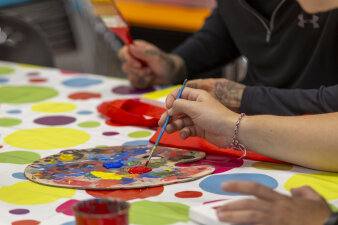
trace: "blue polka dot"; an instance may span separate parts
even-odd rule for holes
[[[10,110],[8,111],[7,112],[7,113],[12,114],[19,114],[23,111],[19,110]]]
[[[84,115],[92,114],[94,112],[87,110],[83,110],[78,112],[77,113],[77,114]]]
[[[75,221],[69,221],[71,222],[67,222],[60,225],[75,225]]]
[[[88,87],[94,85],[99,84],[103,82],[102,80],[89,78],[85,77],[80,77],[82,78],[78,78],[70,79],[66,81],[62,82],[65,86],[74,87]]]
[[[0,83],[7,83],[8,81],[8,79],[6,78],[0,78]]]
[[[13,177],[18,179],[27,180],[25,176],[24,177],[24,173],[21,172],[17,172],[12,174]]]
[[[278,182],[273,178],[269,176],[261,174],[247,173],[239,173],[235,174],[231,174],[215,175],[205,178],[199,185],[202,190],[216,194],[225,195],[237,196],[235,195],[243,195],[241,194],[225,192],[221,189],[221,185],[223,182],[230,181],[251,181],[256,182],[273,189],[277,187],[278,186]]]
[[[152,145],[149,141],[145,140],[135,140],[137,141],[132,141],[126,142],[123,144],[121,145],[126,146],[141,145]]]

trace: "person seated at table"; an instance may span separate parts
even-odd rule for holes
[[[201,137],[218,146],[227,148],[228,147],[245,152],[247,147],[253,152],[302,166],[314,169],[338,172],[338,142],[337,133],[338,113],[331,113],[318,115],[300,116],[281,116],[263,115],[245,116],[245,114],[238,114],[225,107],[204,90],[194,89],[186,87],[183,91],[180,99],[175,100],[179,90],[179,87],[169,94],[166,101],[168,111],[164,113],[159,121],[159,126],[163,125],[168,114],[176,119],[170,121],[165,129],[169,133],[179,131],[182,139],[194,136]],[[259,199],[253,200],[244,200],[238,203],[232,203],[217,210],[220,220],[234,223],[273,224],[290,224],[322,225],[326,218],[331,212],[324,201],[312,191],[305,189],[291,191],[293,198],[287,197],[267,190],[257,184],[244,185],[236,184],[224,184],[223,190],[256,195]],[[317,212],[309,213],[304,217],[306,212]],[[262,193],[266,194],[265,198]]]
[[[318,14],[308,14],[299,5],[296,0],[240,0],[236,1],[220,1],[202,28],[170,54],[165,53],[155,46],[145,41],[135,41],[135,44],[129,47],[123,47],[118,53],[123,63],[122,68],[133,86],[141,89],[153,85],[164,85],[182,82],[184,78],[195,79],[194,75],[223,65],[243,54],[248,60],[248,71],[242,84],[225,79],[208,79],[192,81],[187,84],[197,88],[206,89],[223,104],[234,111],[249,114],[263,114],[290,115],[309,114],[338,111],[338,103],[335,98],[338,94],[338,74],[338,44],[338,30],[336,26],[338,18],[338,11],[325,12]],[[137,59],[143,59],[147,64],[143,66]],[[323,2],[329,0],[317,0]]]

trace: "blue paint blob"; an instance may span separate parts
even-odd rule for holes
[[[24,177],[24,173],[20,172],[15,172],[17,173],[13,173],[12,176],[13,177],[18,179],[27,180],[25,176]]]
[[[84,115],[88,115],[94,113],[91,111],[87,110],[84,110],[77,112],[77,114]]]
[[[88,87],[90,86],[99,84],[103,82],[102,80],[96,79],[85,77],[81,77],[79,78],[75,78],[67,80],[61,83],[64,84],[65,86],[72,87]]]
[[[115,168],[119,168],[123,166],[124,164],[120,161],[109,161],[111,162],[103,163],[103,167],[108,168],[106,169]]]
[[[132,141],[126,142],[123,144],[121,145],[126,146],[141,145],[153,145],[147,140],[135,140],[137,141]]]
[[[7,112],[7,113],[12,114],[19,114],[23,111],[19,110],[10,110],[8,111]]]
[[[226,192],[222,190],[221,185],[223,182],[230,181],[251,181],[259,183],[270,188],[274,189],[278,186],[278,182],[273,178],[269,176],[261,174],[249,173],[239,173],[235,174],[230,174],[216,175],[210,176],[201,181],[199,185],[201,189],[208,192],[223,195],[238,196],[243,194],[232,193]]]
[[[71,222],[67,222],[60,225],[75,225],[75,221],[69,221]]]
[[[6,78],[0,78],[0,83],[7,83],[8,81],[8,79]]]

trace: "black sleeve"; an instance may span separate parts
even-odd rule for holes
[[[327,87],[322,86],[318,89],[282,89],[267,87],[251,87],[249,86],[244,89],[240,111],[249,115],[262,114],[285,115],[292,115],[313,114],[334,112],[338,111],[338,85]]]
[[[172,52],[182,57],[186,64],[187,69],[188,79],[193,79],[195,74],[207,71],[221,66],[229,62],[234,59],[240,55],[238,50],[233,41],[225,24],[220,16],[217,7],[212,13],[206,20],[202,28],[189,38]]]

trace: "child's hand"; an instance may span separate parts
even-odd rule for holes
[[[299,188],[291,189],[292,198],[281,194],[267,187],[257,183],[242,181],[233,181],[223,183],[222,187],[224,191],[228,192],[239,193],[247,195],[252,195],[256,197],[256,199],[249,198],[229,203],[217,209],[217,214],[219,219],[224,222],[237,223],[271,225],[298,225],[302,224],[311,225],[322,225],[331,213],[332,213],[328,205],[322,197],[310,187],[304,186]]]
[[[167,133],[171,133],[180,130],[180,138],[185,139],[191,136],[198,136],[206,139],[210,142],[221,147],[229,147],[230,145],[238,115],[225,107],[205,91],[186,87],[183,91],[180,99],[175,100],[179,91],[179,87],[169,94],[166,100],[166,106],[169,110],[162,115],[159,124],[162,127],[168,114],[173,117],[172,119],[168,124],[166,128]]]

